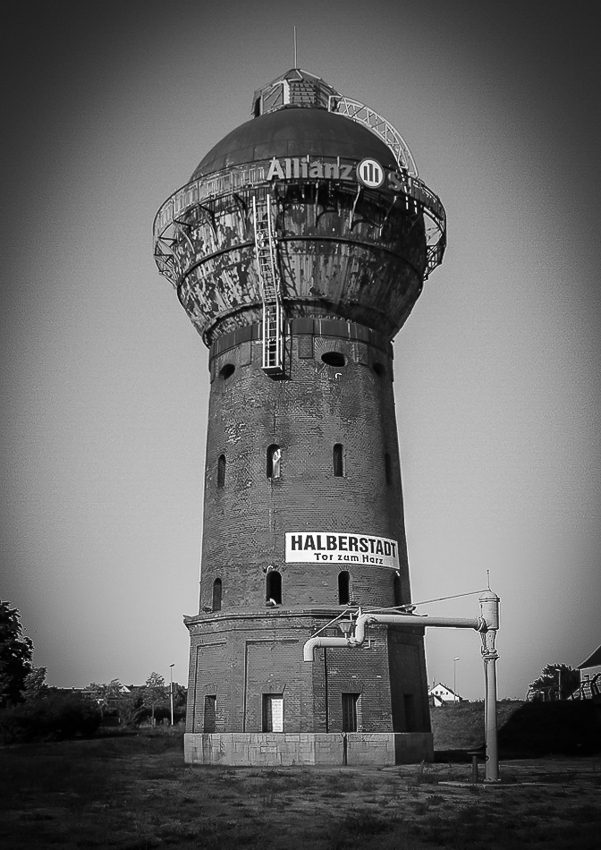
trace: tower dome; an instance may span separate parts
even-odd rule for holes
[[[309,110],[298,107],[288,107],[260,116],[241,125],[226,136],[204,157],[191,177],[192,181],[226,168],[264,159],[266,155],[278,158],[309,156],[331,158],[342,157],[359,161],[366,157],[377,158],[385,168],[396,169],[396,163],[392,152],[383,141],[366,127],[348,120],[339,114],[320,109]]]
[[[403,324],[420,294],[424,280],[442,259],[445,243],[445,212],[438,198],[418,179],[414,161],[402,138],[386,120],[358,102],[342,96],[316,76],[294,69],[256,92],[253,101],[254,118],[232,131],[203,158],[187,184],[164,203],[155,220],[155,258],[161,272],[171,280],[187,313],[208,346],[222,335],[261,321],[266,294],[265,282],[257,262],[257,226],[266,225],[271,242],[269,262],[283,316],[287,318],[339,318],[361,323],[392,338]]]

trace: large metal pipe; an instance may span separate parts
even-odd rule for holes
[[[303,656],[305,662],[312,662],[314,649],[324,647],[357,647],[362,645],[365,639],[366,626],[375,623],[391,625],[400,625],[426,627],[440,627],[469,628],[479,631],[486,631],[488,626],[484,618],[448,618],[396,613],[385,614],[371,613],[359,614],[355,622],[354,634],[342,637],[317,637],[309,639],[304,645]]]
[[[424,627],[461,628],[471,628],[481,633],[485,683],[485,736],[486,754],[485,781],[492,782],[499,781],[497,738],[497,710],[496,661],[498,657],[495,646],[496,633],[499,627],[499,606],[500,598],[489,589],[481,594],[479,598],[481,616],[477,618],[457,618],[431,617],[411,614],[393,613],[361,613],[360,608],[355,623],[354,633],[339,637],[313,637],[305,643],[303,651],[304,662],[313,662],[314,649],[324,647],[343,647],[354,648],[362,645],[365,639],[366,626],[373,623]]]
[[[496,633],[499,627],[499,597],[488,589],[479,598],[482,615],[487,618],[490,624],[486,632],[482,634],[482,647],[481,651],[484,663],[485,693],[485,743],[486,749],[485,782],[499,782],[498,748],[497,731],[497,702],[496,663],[498,656],[495,645]]]
[[[305,662],[313,662],[314,658],[314,649],[325,647],[347,647],[351,646],[348,639],[344,637],[337,638],[335,637],[316,637],[308,640],[304,645],[303,654],[303,658]]]

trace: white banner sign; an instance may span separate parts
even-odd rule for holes
[[[287,532],[286,537],[286,563],[325,563],[371,565],[399,569],[398,545],[395,540],[362,534],[327,532]]]

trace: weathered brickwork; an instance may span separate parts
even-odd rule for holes
[[[282,603],[287,605],[338,604],[338,566],[285,564],[284,533],[311,530],[367,533],[397,540],[401,557],[400,598],[395,600],[395,572],[370,566],[351,565],[351,598],[359,602],[383,606],[409,601],[409,590],[398,447],[392,388],[392,358],[369,344],[324,337],[313,337],[314,358],[299,358],[296,354],[299,338],[293,338],[288,380],[275,381],[262,373],[260,343],[254,342],[252,362],[241,366],[239,346],[215,358],[215,379],[211,389],[205,494],[205,510],[200,608],[211,609],[214,579],[223,580],[222,610],[263,608],[265,601],[265,573],[272,566],[282,574]],[[272,444],[280,447],[282,454],[280,478],[266,477],[266,452]],[[332,454],[335,443],[343,446],[344,476],[334,475]],[[345,356],[345,366],[328,366],[320,357],[334,351]],[[219,457],[225,458],[225,479],[221,487],[218,478]],[[234,367],[233,373],[226,377],[228,367]]]
[[[357,731],[374,733],[393,732],[429,732],[429,713],[421,695],[425,681],[421,637],[396,628],[371,627],[369,639],[361,649],[329,648],[317,650],[313,665],[302,661],[302,648],[305,641],[332,619],[323,612],[296,609],[256,615],[247,613],[198,616],[187,620],[191,633],[191,665],[189,683],[188,731],[196,733],[236,731],[258,733],[262,731],[262,702],[264,693],[282,695],[284,708],[284,732],[303,732],[330,733],[343,731],[342,694],[359,694]],[[204,708],[207,697],[215,697],[215,726],[207,730]]]
[[[395,627],[389,627],[387,631],[389,671],[391,690],[392,718],[394,731],[423,732],[430,730],[430,717],[428,703],[423,697],[427,690],[427,678],[424,660],[423,641],[423,631],[419,629],[412,630]]]
[[[207,447],[202,568],[199,616],[186,619],[191,634],[188,733],[199,741],[206,761],[220,760],[226,735],[339,735],[344,732],[343,701],[350,694],[356,704],[356,729],[361,735],[422,734],[418,750],[422,754],[430,730],[422,636],[404,628],[370,627],[369,638],[361,649],[331,648],[317,650],[313,664],[303,662],[302,645],[350,604],[387,608],[410,601],[399,456],[392,384],[392,352],[390,344],[358,339],[349,323],[327,323],[332,333],[301,333],[288,337],[285,380],[273,380],[261,370],[261,344],[254,333],[236,344],[226,340],[211,359],[211,391]],[[398,543],[399,571],[369,563],[285,563],[285,534],[310,531],[367,534],[394,540]],[[283,731],[270,734],[265,728],[264,703],[267,694],[283,700]],[[348,572],[348,598],[340,599],[339,573]],[[250,756],[247,745],[239,745],[228,764]],[[270,749],[252,749],[252,764],[269,758]],[[267,457],[271,446],[281,451],[276,472]],[[384,761],[399,755],[399,748],[390,737]],[[341,445],[342,468],[335,468],[334,445]],[[268,583],[275,571],[282,579],[275,592]],[[281,754],[272,759],[302,759],[293,747],[295,755]],[[358,744],[353,757],[368,759]],[[341,635],[335,626],[324,634]],[[219,736],[219,745],[210,743],[213,735]],[[316,757],[304,755],[305,763]]]

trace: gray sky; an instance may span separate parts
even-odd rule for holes
[[[459,0],[340,2],[131,2],[54,0],[4,8],[2,184],[1,392],[2,528],[0,596],[19,608],[39,665],[47,666],[51,684],[79,687],[93,681],[143,682],[152,670],[187,681],[188,636],[181,615],[196,613],[208,383],[206,349],[152,260],[151,224],[160,203],[187,180],[206,152],[229,131],[249,118],[253,91],[293,65],[292,29],[298,29],[298,65],[383,114],[406,138],[425,182],[441,197],[449,217],[449,249],[395,343],[396,389],[413,594],[417,601],[481,590],[489,569],[491,586],[502,597],[499,676],[500,697],[520,696],[548,661],[577,665],[599,645],[601,584],[599,208],[600,65],[597,40],[601,8],[596,0],[571,2]],[[428,677],[452,685],[454,656],[459,693],[473,699],[483,696],[479,638],[470,632],[427,632]],[[477,615],[477,595],[421,608],[422,614]]]

